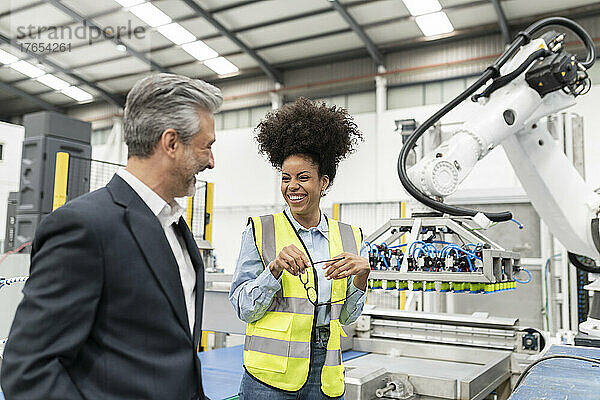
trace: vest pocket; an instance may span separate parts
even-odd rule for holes
[[[248,352],[245,358],[245,365],[247,368],[264,370],[281,373],[285,373],[288,365],[288,357],[290,349],[291,328],[293,316],[288,314],[270,312],[257,321],[252,335],[248,341]]]

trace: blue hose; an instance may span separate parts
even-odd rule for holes
[[[522,284],[526,284],[532,281],[532,275],[530,271],[524,268],[520,269],[528,273],[528,279],[525,281],[521,281],[514,277],[513,278],[516,282]]]

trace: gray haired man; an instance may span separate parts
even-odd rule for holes
[[[160,399],[206,399],[202,386],[200,362],[196,354],[201,334],[204,277],[203,264],[196,245],[174,198],[194,194],[196,173],[215,166],[211,146],[215,142],[213,114],[223,102],[220,90],[204,82],[177,75],[159,74],[143,79],[128,94],[124,118],[125,139],[129,150],[127,168],[119,171],[105,187],[71,201],[48,216],[37,229],[32,250],[30,277],[23,290],[24,297],[17,311],[5,350],[0,383],[7,400]]]

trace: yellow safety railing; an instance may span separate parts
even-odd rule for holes
[[[212,235],[213,213],[214,184],[214,183],[206,182],[205,207],[205,220],[204,239],[212,244]],[[200,351],[207,349],[208,345],[208,338],[210,334],[214,334],[214,331],[202,331],[201,339],[197,350]]]
[[[399,296],[399,307],[400,311],[405,309],[406,301],[406,291],[400,291]],[[400,217],[402,218],[406,218],[406,202],[401,202],[400,209],[401,207],[401,212]],[[401,243],[403,244],[406,242],[405,237],[407,235],[403,235],[401,239]]]
[[[214,187],[214,183],[208,183],[207,181],[206,188],[206,192],[205,209],[206,217],[205,221],[204,238],[206,240],[212,244],[212,236],[213,214],[213,207]]]
[[[189,196],[187,199],[186,220],[186,222],[191,232],[192,228],[193,212],[194,200],[194,196]]]
[[[67,197],[67,188],[69,164],[69,153],[63,152],[58,152],[56,155],[56,162],[54,182],[53,203],[53,211],[65,204]]]
[[[338,220],[339,220],[340,216],[340,204],[338,203],[334,203],[333,206],[333,219]]]

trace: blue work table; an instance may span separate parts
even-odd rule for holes
[[[562,400],[566,399],[581,400],[595,400],[600,399],[600,364],[594,364],[584,361],[572,359],[550,359],[536,364],[508,400],[533,400],[537,399],[552,400]],[[545,355],[562,354],[572,355],[596,359],[600,360],[600,348],[553,345]]]
[[[198,353],[202,366],[203,385],[206,395],[212,400],[222,400],[237,396],[240,384],[243,374],[243,345],[224,348]],[[368,353],[353,351],[346,351],[342,353],[342,360],[347,361],[361,356]]]
[[[211,400],[222,400],[231,398],[237,396],[240,384],[243,374],[243,345],[229,347],[198,353],[202,366],[203,385],[205,393]],[[343,362],[361,356],[367,353],[352,351],[347,351],[342,354]],[[0,392],[0,400],[4,400],[3,392]]]

